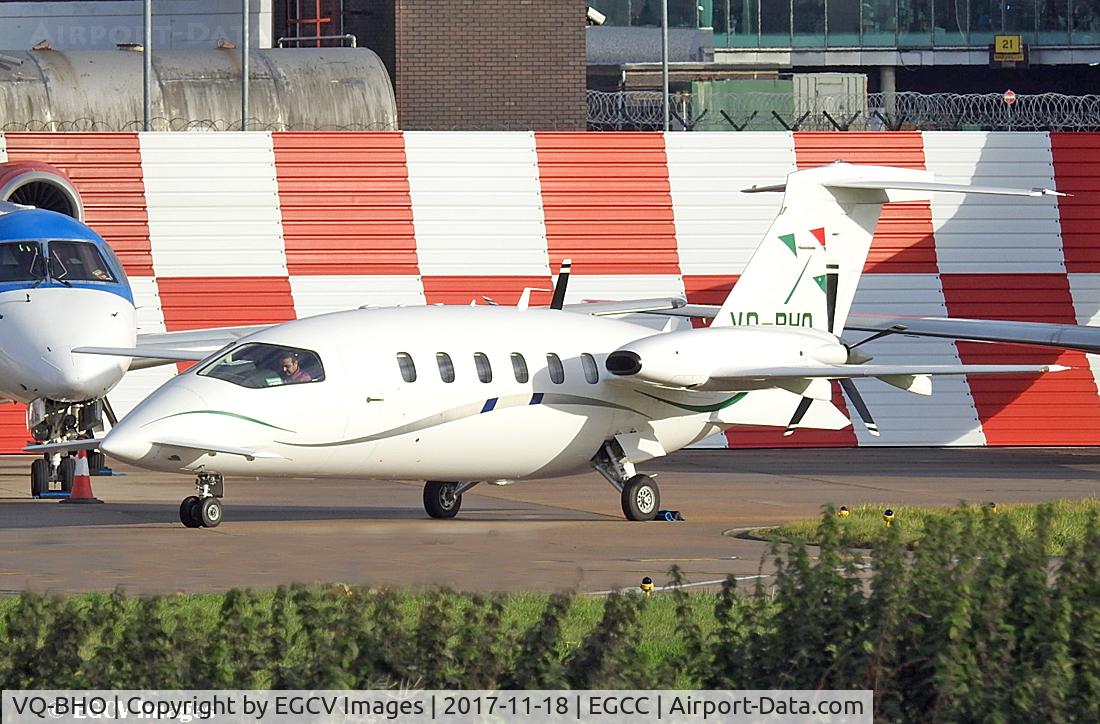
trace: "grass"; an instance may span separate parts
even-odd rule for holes
[[[930,507],[894,506],[867,504],[855,507],[847,517],[838,517],[847,544],[856,547],[873,548],[884,539],[886,528],[883,515],[886,508],[892,508],[893,514],[892,526],[898,529],[901,540],[910,548],[919,547],[925,527],[930,520],[961,516],[990,514],[1007,518],[1019,532],[1026,535],[1034,532],[1037,504],[992,504],[968,505],[962,503],[955,507]],[[1070,541],[1082,541],[1089,516],[1100,514],[1100,498],[1079,500],[1059,500],[1049,503],[1053,511],[1050,541],[1046,554],[1053,556],[1063,555]],[[778,527],[754,530],[752,535],[767,540],[792,543],[818,544],[820,538],[820,518],[796,520]]]

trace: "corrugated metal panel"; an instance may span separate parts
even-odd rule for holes
[[[364,305],[380,306],[421,305],[425,303],[423,284],[419,276],[386,274],[370,276],[353,275],[323,276],[313,274],[304,276],[290,276],[290,283],[297,318],[302,318],[335,311],[354,309]]]
[[[958,342],[960,357],[964,363],[999,363],[1060,364],[1074,367],[1069,371],[1037,377],[1023,376],[970,377],[969,383],[987,441],[992,445],[1092,445],[1100,442],[1100,400],[1097,396],[1097,387],[1083,353],[1046,350],[1041,348]],[[970,274],[966,275],[943,275],[941,279],[950,316],[1049,322],[1073,324],[1076,318],[1066,274],[1029,274],[1007,275]]]
[[[194,277],[159,278],[158,282],[167,331],[176,331],[212,327],[283,322],[295,318],[295,314],[289,279],[285,277],[253,277]]]
[[[903,391],[876,380],[860,380],[856,383],[881,431],[880,437],[871,436],[857,419],[854,428],[860,445],[905,446],[981,445],[985,443],[974,402],[965,378],[944,376],[933,379],[933,396],[922,396]],[[916,274],[877,274],[862,276],[853,304],[853,313],[868,314],[888,313],[909,316],[948,316],[942,288],[937,276]],[[872,364],[960,364],[959,354],[952,341],[937,339],[916,339],[899,336],[888,336],[859,348],[875,357]],[[870,335],[848,331],[843,337],[852,344]]]
[[[945,273],[1054,273],[1064,271],[1057,200],[1053,197],[1029,199],[983,195],[936,194],[931,203],[939,269]],[[926,165],[939,181],[1016,188],[1053,188],[1055,184],[1049,137],[1044,133],[937,132],[924,134]]]
[[[669,179],[674,212],[680,267],[685,275],[740,274],[778,213],[783,194],[745,194],[740,191],[752,186],[780,183],[795,169],[794,145],[790,133],[676,133],[665,136]]]
[[[1088,273],[1070,273],[1068,277],[1077,323],[1083,325],[1100,326],[1100,274]],[[1100,388],[1100,355],[1090,354],[1086,356],[1095,384]]]
[[[26,427],[26,405],[11,403],[9,404],[0,404],[0,452],[7,454],[21,452],[23,448],[32,437]],[[29,477],[27,477],[27,487],[22,489],[29,489]],[[25,472],[29,476],[29,463]]]
[[[532,133],[451,133],[409,132],[404,135],[420,272],[425,275],[452,276],[518,275],[539,276],[550,274],[539,182],[539,171]]]
[[[8,133],[6,137],[9,160],[36,160],[53,164],[66,173],[83,199],[87,223],[103,236],[118,254],[129,275],[153,276],[142,162],[137,134],[127,133]]]
[[[1057,189],[1073,195],[1058,198],[1065,265],[1069,272],[1100,272],[1100,133],[1051,133],[1050,137]]]
[[[868,273],[934,273],[938,271],[930,208],[928,202],[903,204],[890,204],[885,207],[879,221],[865,268]],[[925,168],[922,135],[917,132],[893,133],[794,133],[794,141],[798,168],[806,168],[829,164],[837,160],[853,163],[888,165],[921,169]]]
[[[112,406],[119,416],[124,415],[158,387],[176,374],[176,367],[172,365],[158,367],[127,373],[119,384],[109,395]],[[137,328],[139,333],[166,332],[166,328],[156,279],[149,277],[131,277],[130,281],[134,294],[136,308]]]
[[[403,135],[399,133],[274,133],[273,140],[287,265],[291,275],[414,275],[418,273],[416,246]]]
[[[287,274],[271,133],[144,133],[140,135],[154,264],[157,276],[270,276]]]
[[[589,133],[539,133],[535,134],[550,260],[555,270],[563,257],[572,258],[575,272],[583,274],[680,274],[680,269],[663,134],[652,133],[597,134]]]
[[[524,288],[538,289],[531,294],[530,304],[544,306],[550,304],[552,281],[549,276],[433,276],[423,275],[422,280],[425,299],[428,304],[470,304],[473,300],[478,304],[490,304],[486,297],[500,305],[513,306],[517,303]]]

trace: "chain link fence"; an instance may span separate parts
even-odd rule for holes
[[[836,131],[895,130],[1100,131],[1100,95],[1073,96],[1054,93],[1015,96],[1015,103],[1006,103],[1003,94],[929,94],[902,92],[893,94],[873,93],[858,97],[824,96],[806,99],[783,93],[751,92],[724,96],[721,103],[710,106],[686,93],[670,94],[670,125],[673,130],[777,131],[792,130]],[[601,92],[588,90],[588,127],[593,130],[658,130],[663,128],[663,110],[660,91]]]

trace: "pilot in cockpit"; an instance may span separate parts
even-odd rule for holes
[[[280,375],[284,384],[290,384],[308,382],[312,382],[312,377],[306,370],[301,367],[301,362],[299,356],[296,352],[287,351],[280,357]]]

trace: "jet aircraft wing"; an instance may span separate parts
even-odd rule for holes
[[[668,298],[655,298],[615,301],[588,301],[578,304],[568,304],[563,306],[563,310],[573,312],[598,316],[610,316],[641,313],[671,313],[685,306],[686,302],[679,298],[672,297]]]

